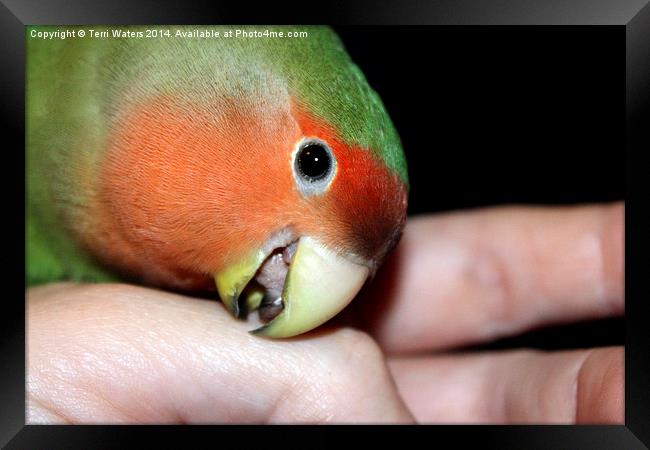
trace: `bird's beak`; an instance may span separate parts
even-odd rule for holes
[[[222,271],[218,272],[214,276],[218,292],[222,301],[230,313],[236,318],[240,317],[239,298],[242,292],[246,286],[255,275],[267,255],[262,251],[256,251],[253,256],[242,260],[229,266]]]
[[[324,323],[333,317],[348,305],[362,287],[370,272],[368,267],[336,253],[315,239],[304,235],[298,241],[297,248],[289,266],[282,293],[283,309],[278,315],[265,325],[253,331],[254,334],[273,338],[283,338],[295,336],[313,329]],[[220,296],[230,312],[235,316],[239,315],[238,298],[244,288],[255,275],[267,255],[261,252],[246,261],[238,263],[215,275],[215,279]]]

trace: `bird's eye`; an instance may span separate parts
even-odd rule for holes
[[[307,139],[301,143],[295,155],[294,168],[295,174],[298,182],[303,191],[309,195],[319,193],[326,189],[335,171],[336,165],[336,160],[331,149],[325,142],[315,139]]]
[[[296,156],[297,169],[300,175],[308,181],[314,182],[326,177],[330,170],[332,163],[330,155],[330,151],[323,143],[315,142],[307,142],[301,146]]]

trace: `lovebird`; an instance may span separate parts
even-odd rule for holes
[[[226,309],[237,319],[256,312],[262,325],[251,332],[270,338],[288,338],[319,327],[346,307],[395,246],[405,226],[409,185],[406,162],[399,136],[383,104],[332,29],[323,27],[85,27],[27,27],[26,142],[26,281],[28,286],[60,280],[88,282],[124,281],[184,292],[216,291]]]

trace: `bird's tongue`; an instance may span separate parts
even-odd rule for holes
[[[297,241],[288,246],[274,251],[265,261],[259,269],[254,280],[266,290],[265,294],[259,309],[260,318],[265,322],[269,321],[279,314],[283,309],[282,294],[290,264],[297,248]]]

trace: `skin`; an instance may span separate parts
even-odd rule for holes
[[[551,208],[497,208],[412,218],[398,247],[377,275],[377,279],[334,323],[288,341],[261,340],[246,333],[246,325],[232,320],[210,301],[125,284],[52,284],[28,290],[27,331],[27,422],[32,423],[152,423],[277,422],[506,423],[623,423],[623,347],[612,347],[545,352],[527,349],[475,353],[453,351],[458,347],[513,335],[541,326],[624,314],[623,258],[623,204]]]

